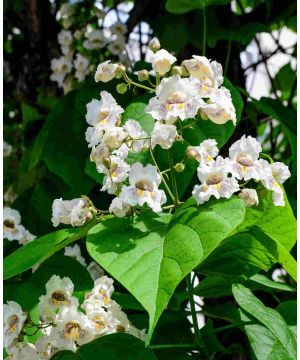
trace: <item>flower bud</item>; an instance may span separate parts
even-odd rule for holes
[[[238,195],[244,202],[246,207],[250,207],[256,205],[258,205],[259,201],[257,193],[255,189],[251,189],[245,188],[246,189],[242,189],[242,190]]]
[[[160,42],[159,42],[158,38],[155,37],[150,41],[148,46],[151,51],[155,53],[156,51],[160,50],[161,46]]]
[[[121,83],[117,85],[116,88],[116,89],[119,94],[123,94],[127,92],[128,88],[127,84],[125,83]]]
[[[182,163],[177,163],[174,167],[175,171],[179,173],[183,172],[185,168],[185,165]]]
[[[126,72],[126,68],[123,64],[119,63],[117,64],[118,66],[116,70],[116,78],[120,78],[123,77],[124,73]]]
[[[191,159],[196,159],[198,157],[198,153],[197,152],[192,146],[188,146],[186,150],[186,156]]]
[[[142,81],[140,82],[147,80],[149,77],[149,75],[147,70],[142,70],[138,71],[138,77],[139,81]]]
[[[173,75],[177,75],[182,76],[183,72],[182,68],[180,67],[182,66],[173,66],[171,70],[171,71]]]

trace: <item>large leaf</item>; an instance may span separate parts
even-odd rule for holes
[[[72,228],[60,230],[43,236],[21,247],[8,256],[4,260],[4,279],[8,279],[29,269],[36,264],[44,261],[58,251],[67,245],[85,236],[90,228],[94,226],[97,222],[97,221],[90,223],[83,228],[80,229]]]
[[[286,205],[283,207],[276,206],[273,204],[271,192],[263,188],[258,189],[259,205],[254,207],[247,208],[246,211],[245,219],[241,225],[237,229],[237,231],[254,226],[259,227],[262,231],[285,247],[289,252],[296,242],[296,220],[293,214],[293,212],[289,204],[286,195],[285,198]]]
[[[211,5],[221,5],[226,4],[231,2],[228,0],[167,0],[166,7],[167,10],[172,13],[181,14],[194,10],[201,9]]]
[[[272,334],[276,339],[276,343],[275,345],[277,348],[282,346],[287,356],[281,358],[288,359],[296,359],[296,341],[293,332],[289,328],[287,324],[283,318],[276,310],[266,307],[259,299],[255,297],[249,289],[240,284],[235,284],[232,289],[235,299],[241,308],[256,319],[260,323],[264,325]],[[272,359],[275,357],[270,357],[270,355],[264,359]],[[261,349],[260,352],[264,351],[264,349]],[[259,357],[262,359],[264,357]]]
[[[170,220],[170,215],[164,215],[153,217],[153,215],[143,215],[132,221],[128,219],[115,219],[108,220],[90,230],[87,237],[87,248],[91,256],[109,273],[130,291],[148,312],[150,317],[149,326],[149,339],[151,335],[159,317],[170,299],[176,287],[187,274],[207,257],[234,228],[240,224],[244,216],[244,204],[239,198],[233,198],[229,200],[212,200],[197,208],[193,200],[189,201],[177,211],[173,217],[168,229],[168,224]]]
[[[61,351],[51,358],[54,360],[141,360],[139,359],[148,360],[155,360],[156,358],[151,349],[145,347],[145,343],[131,335],[123,333],[115,333],[117,334],[108,335],[101,337],[91,342],[80,347],[76,354],[69,351]]]

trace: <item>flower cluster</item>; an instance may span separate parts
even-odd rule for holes
[[[142,331],[133,326],[119,305],[111,297],[114,291],[113,280],[104,275],[95,281],[93,290],[87,294],[80,310],[78,300],[73,294],[74,290],[74,286],[71,280],[67,277],[61,278],[54,274],[46,284],[46,294],[41,296],[39,300],[40,324],[35,325],[45,334],[34,344],[22,342],[22,337],[26,324],[33,325],[30,318],[23,311],[18,303],[11,301],[4,305],[4,346],[11,359],[20,360],[24,358],[32,360],[50,359],[57,352],[63,350],[69,350],[76,352],[78,347],[97,338],[118,332],[125,332],[144,340],[146,331]]]
[[[8,207],[4,207],[3,212],[3,238],[11,241],[15,240],[19,241],[19,244],[24,245],[34,240],[36,236],[32,234],[21,225],[21,218],[20,213],[16,210]]]
[[[290,175],[288,167],[280,162],[271,163],[259,157],[262,150],[261,144],[250,136],[244,136],[230,147],[228,159],[220,156],[216,140],[209,138],[197,146],[188,146],[180,163],[173,164],[171,148],[175,142],[184,140],[184,128],[196,129],[201,126],[201,121],[209,120],[221,126],[229,121],[236,125],[236,113],[229,90],[222,86],[223,78],[221,65],[202,56],[194,55],[192,59],[184,60],[180,66],[174,65],[177,59],[165,49],[160,49],[160,42],[154,38],[149,44],[149,50],[152,54],[151,62],[153,71],[141,70],[136,73],[140,82],[149,81],[147,86],[131,79],[124,65],[113,63],[109,60],[99,64],[95,74],[95,81],[105,83],[117,78],[126,81],[117,85],[117,91],[122,94],[132,87],[139,87],[153,95],[145,108],[145,112],[151,115],[155,121],[151,131],[147,134],[137,120],[123,117],[124,110],[108,91],[101,91],[99,99],[92,99],[87,105],[86,120],[89,126],[86,131],[86,139],[91,150],[90,159],[95,163],[97,171],[104,175],[102,190],[116,196],[112,201],[108,211],[119,217],[129,216],[147,207],[158,213],[167,208],[176,207],[180,202],[176,186],[175,172],[183,172],[187,161],[194,158],[199,164],[197,171],[200,184],[195,186],[192,193],[198,204],[202,204],[212,198],[229,198],[236,193],[249,206],[257,205],[259,200],[255,189],[244,188],[251,180],[253,185],[259,182],[272,193],[273,202],[277,206],[284,206],[284,193],[281,185]],[[86,205],[83,212],[77,205],[78,198],[66,203],[67,211],[61,211],[56,200],[53,205],[53,224],[63,223],[79,226],[93,215],[101,212],[88,213]],[[170,169],[160,170],[153,149],[158,146],[168,152]],[[149,152],[152,160],[147,165],[131,160],[136,158],[133,153]],[[164,205],[168,202],[167,193],[175,205]],[[172,190],[169,184],[172,179]]]
[[[58,35],[58,42],[62,55],[58,58],[52,59],[51,64],[52,73],[50,79],[58,84],[59,87],[63,88],[65,93],[69,91],[73,87],[74,77],[78,82],[82,82],[95,69],[95,61],[97,61],[99,52],[107,48],[111,54],[117,56],[120,62],[127,62],[127,58],[125,50],[126,39],[125,35],[127,31],[126,25],[118,21],[109,27],[104,27],[104,21],[107,11],[96,7],[91,8],[87,19],[81,18],[81,24],[77,23],[74,32],[70,28],[72,27],[74,15],[79,8],[76,4],[63,4],[58,13],[58,19],[61,21],[64,28]],[[90,23],[97,23],[99,27],[95,29]]]
[[[285,164],[278,162],[270,164],[266,160],[258,158],[262,150],[261,145],[257,140],[250,136],[243,136],[240,140],[236,141],[229,149],[229,158],[224,158],[218,155],[218,151],[216,141],[211,139],[203,141],[199,146],[187,148],[187,155],[196,159],[199,163],[197,174],[201,184],[195,186],[192,193],[198,204],[202,204],[213,196],[218,199],[221,198],[229,198],[235,193],[241,190],[239,195],[245,202],[246,206],[258,205],[258,198],[256,190],[243,187],[251,180],[262,183],[264,187],[272,192],[273,203],[277,206],[285,206],[284,193],[280,185],[291,176],[288,168]],[[245,183],[239,185],[240,180]]]

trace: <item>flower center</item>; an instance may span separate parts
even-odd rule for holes
[[[97,328],[100,329],[106,326],[106,323],[104,319],[99,315],[97,315],[92,318],[92,319],[94,323],[95,323]]]
[[[181,104],[185,102],[185,96],[183,94],[176,92],[172,94],[166,101],[166,103],[171,105],[174,104]]]
[[[109,303],[110,299],[107,295],[105,291],[106,290],[101,289],[100,288],[99,293],[102,297],[105,304],[107,305]]]
[[[67,305],[71,304],[64,292],[57,290],[51,294],[51,298],[49,300],[50,304],[58,306]]]
[[[4,221],[4,227],[11,230],[15,228],[15,224],[12,220],[8,219]]]
[[[150,182],[142,180],[142,181],[137,182],[135,185],[136,188],[142,191],[147,191],[152,192],[153,190],[153,186]]]
[[[125,333],[123,332],[125,332],[125,328],[121,325],[117,325],[117,332]]]
[[[65,327],[63,333],[63,337],[69,340],[79,341],[77,340],[86,333],[85,332],[81,327],[80,324],[74,321],[71,321],[67,323],[66,322]]]
[[[251,157],[247,154],[241,154],[237,157],[237,161],[240,165],[248,167],[253,165],[253,161]]]
[[[223,177],[217,174],[211,174],[208,179],[207,178],[206,184],[210,186],[211,185],[217,185],[221,183],[223,179]]]
[[[17,329],[17,326],[19,322],[19,319],[17,315],[14,315],[10,316],[8,321],[9,327],[8,332],[12,333],[16,333]]]

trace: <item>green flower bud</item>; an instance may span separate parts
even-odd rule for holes
[[[118,84],[116,87],[116,89],[119,94],[123,94],[127,92],[128,88],[127,84],[125,83],[120,83],[122,84]]]
[[[179,173],[183,172],[185,168],[185,165],[181,163],[177,163],[174,167],[175,171]]]
[[[142,70],[138,71],[138,77],[139,81],[142,81],[140,82],[147,80],[149,77],[149,75],[147,70]]]
[[[182,76],[183,72],[182,67],[180,66],[173,66],[171,71],[173,75],[177,75]]]

